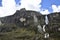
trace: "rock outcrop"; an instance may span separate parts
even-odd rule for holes
[[[13,15],[1,18],[1,22],[7,24],[16,24],[21,26],[25,25],[24,26],[34,23],[34,14],[37,18],[38,22],[42,25],[44,24],[44,16],[41,16],[43,15],[38,12],[34,11],[26,10],[24,8],[20,10],[17,10],[15,14]],[[23,21],[24,20],[26,21]]]
[[[60,40],[60,17],[59,19],[60,15],[60,12],[48,14],[47,17],[48,17],[48,21],[49,21],[47,25],[45,22],[45,16],[47,15],[43,15],[38,12],[30,10],[26,10],[24,7],[23,9],[19,10],[16,11],[14,15],[12,15],[0,18],[0,40],[46,40],[44,37],[44,33],[49,33],[49,38],[46,39],[51,40]],[[45,31],[47,32],[43,32],[42,28],[43,30],[43,24],[45,27]],[[37,27],[38,27],[38,28],[37,29]]]

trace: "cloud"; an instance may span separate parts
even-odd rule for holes
[[[42,10],[39,12],[43,14],[41,15],[46,15],[50,13],[46,8],[45,10]]]
[[[16,5],[15,0],[9,0],[5,1],[7,0],[2,0],[2,7],[0,7],[0,17],[2,17],[12,15],[17,11],[15,10],[20,10],[21,8],[25,8],[27,10],[31,10],[41,12],[43,14],[48,14],[50,12],[48,10],[44,10],[44,12],[41,8],[41,0],[20,0],[21,5]]]
[[[60,12],[60,4],[59,6],[53,5],[52,6],[53,12]]]
[[[2,6],[4,7],[0,7],[0,14],[1,16],[0,17],[9,16],[7,15],[12,15],[17,11],[15,10],[20,10],[22,8],[26,8],[24,9],[29,10],[40,11],[40,9],[41,5],[39,5],[41,2],[41,0],[20,0],[21,3],[22,4],[17,6],[15,3],[15,0],[9,0],[5,1],[7,0],[2,0]]]
[[[18,9],[21,8],[26,8],[24,9],[29,10],[40,11],[40,10],[41,5],[39,5],[41,2],[41,0],[23,0],[19,1],[21,2],[20,8],[19,6]]]
[[[0,17],[2,17],[14,14],[16,10],[16,5],[14,0],[9,0],[5,1],[7,0],[2,0],[2,7],[0,7]]]
[[[21,2],[20,8],[18,5],[18,9],[21,8],[26,8],[26,10],[32,10],[41,12],[43,15],[49,14],[50,13],[47,9],[43,11],[41,8],[41,4],[39,4],[43,1],[41,0],[23,0],[19,1]]]

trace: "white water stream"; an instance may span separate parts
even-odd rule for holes
[[[45,17],[45,25],[43,25],[43,31],[45,32],[44,37],[45,38],[49,38],[49,33],[46,33],[45,26],[46,28],[46,24],[47,26],[49,22],[48,19],[47,14]]]

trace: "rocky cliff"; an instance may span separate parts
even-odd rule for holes
[[[7,17],[4,17],[0,19],[2,23],[5,23],[5,24],[18,24],[18,25],[23,26],[24,25],[24,22],[27,25],[30,24],[34,22],[34,15],[37,18],[37,21],[40,21],[41,23],[40,24],[42,24],[42,25],[44,24],[44,16],[42,16],[42,14],[40,14],[39,12],[36,12],[36,11],[30,11],[30,10],[26,10],[23,8],[23,9],[19,10],[16,11],[16,13],[14,15],[8,16]],[[25,21],[22,22],[22,20],[24,20],[25,19]],[[20,24],[23,24],[23,25],[20,25]],[[21,20],[21,19],[23,19]]]
[[[47,16],[48,18],[48,24],[45,23],[45,19],[46,21],[45,17],[46,15],[42,15],[41,13],[35,11],[29,10],[27,10],[24,8],[20,10],[18,10],[13,14],[15,15],[12,15],[0,18],[0,40],[60,40],[59,37],[60,39],[60,17],[59,19],[60,15],[60,12],[56,13],[52,13],[47,15]],[[45,39],[44,36],[45,33],[49,33],[49,37]],[[43,31],[44,27],[43,29],[44,26],[45,24],[45,30],[46,32]],[[57,34],[59,35],[56,35]]]

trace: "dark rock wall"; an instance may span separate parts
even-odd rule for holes
[[[17,40],[17,39],[22,39],[22,40],[26,39],[26,38],[30,40],[43,40],[43,39],[46,40],[43,38],[44,34],[41,34],[38,32],[37,25],[41,25],[41,27],[43,27],[43,25],[46,25],[46,28],[45,29],[46,29],[46,32],[50,34],[50,37],[49,40],[55,40],[55,38],[60,38],[60,35],[59,35],[60,34],[60,29],[59,28],[60,28],[60,12],[57,13],[52,13],[47,15],[49,23],[46,25],[46,23],[45,23],[45,17],[46,15],[43,15],[38,12],[35,11],[31,11],[31,10],[26,10],[24,8],[20,10],[17,10],[15,14],[10,16],[6,16],[6,17],[0,18],[0,21],[2,23],[2,25],[0,24],[0,32],[1,32],[0,35],[1,36],[0,39],[5,40],[5,39],[16,39]],[[34,22],[34,15],[36,16],[38,22],[37,23]],[[5,33],[1,35],[1,33]],[[7,33],[7,32],[10,32],[10,33]],[[56,40],[58,40],[58,39],[56,39]],[[37,39],[38,36],[38,39]],[[24,27],[22,28],[22,27]],[[6,36],[6,35],[8,35]],[[56,37],[54,38],[54,37]],[[20,27],[20,28],[19,28]],[[6,34],[6,35],[5,34]],[[5,35],[5,36],[4,36]]]
[[[35,14],[37,18],[39,23],[42,25],[44,24],[44,16],[42,16],[39,12],[33,11],[28,11],[30,10],[26,11],[25,9],[20,9],[22,10],[17,10],[15,14],[10,16],[5,17],[1,19],[2,23],[11,24],[16,24],[20,25],[21,24],[21,25],[25,23],[26,25],[34,23],[34,16]],[[27,20],[23,22],[20,21],[20,18],[25,18]]]
[[[52,13],[48,15],[49,23],[47,27],[49,28],[47,28],[48,30],[47,31],[49,32],[51,37],[60,37],[59,33],[60,35],[60,12],[55,12],[57,13]]]
[[[54,23],[60,23],[60,20],[59,16],[60,18],[60,13],[52,13],[48,15],[49,22]]]

